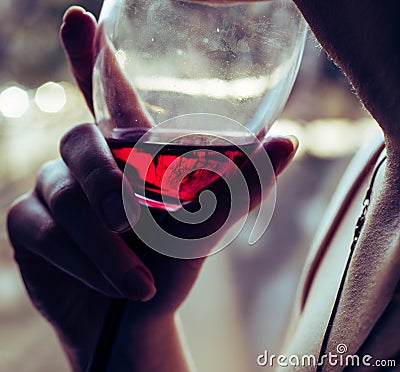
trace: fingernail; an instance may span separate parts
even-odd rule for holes
[[[122,289],[125,295],[129,297],[132,300],[141,301],[145,302],[153,298],[156,292],[152,275],[146,270],[142,267],[138,266],[133,269],[129,270],[124,276],[122,283]]]
[[[298,138],[293,135],[289,135],[284,137],[284,138],[288,139],[292,142],[293,148],[293,152],[297,151],[297,150],[299,146],[299,142]]]
[[[91,12],[85,11],[87,10],[80,6],[70,6],[72,7],[68,8],[63,17],[62,22],[63,26],[68,21],[69,23],[73,22],[77,20],[81,21],[82,17],[86,17],[91,18],[94,23],[96,23],[97,22],[95,17]]]
[[[123,204],[122,195],[118,193],[114,192],[106,197],[103,203],[103,209],[102,211],[105,222],[109,228],[113,231],[121,233],[122,232],[126,232],[130,227],[130,223],[125,213],[125,209]]]
[[[65,22],[67,18],[72,14],[70,13],[80,12],[78,13],[85,14],[86,12],[86,11],[83,7],[74,5],[68,8],[66,12],[64,14],[63,18],[63,22]]]
[[[276,146],[271,146],[274,147],[269,149],[269,153],[271,157],[276,175],[278,175],[283,171],[293,158],[299,146],[299,142],[297,138],[292,135],[287,135],[289,136],[275,137],[274,139],[276,142]]]

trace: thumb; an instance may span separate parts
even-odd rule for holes
[[[267,138],[263,143],[251,156],[248,162],[241,167],[241,172],[245,179],[248,187],[250,200],[250,210],[260,204],[263,197],[267,195],[273,187],[276,177],[282,173],[291,162],[298,148],[299,143],[296,137],[292,136],[276,136]],[[269,160],[270,165],[266,164]]]
[[[234,222],[261,204],[263,199],[270,193],[274,186],[276,177],[289,165],[297,150],[299,142],[295,136],[279,137],[268,137],[240,166],[240,169],[225,180],[220,178],[207,188],[218,198],[218,206],[212,217],[202,224],[191,226],[190,231],[192,235],[197,237],[218,230],[225,222],[233,206],[232,203],[233,198],[235,202],[235,207],[232,211],[232,222]],[[231,186],[241,185],[244,179],[246,190],[231,190]],[[195,233],[197,228],[199,233]]]
[[[292,135],[288,136],[267,138],[263,145],[265,150],[268,154],[274,169],[275,177],[281,174],[291,162],[295,155],[299,146],[299,142],[297,138]]]

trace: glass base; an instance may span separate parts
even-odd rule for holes
[[[151,208],[155,208],[171,212],[174,212],[180,209],[185,205],[189,204],[191,202],[189,201],[179,202],[165,201],[165,202],[147,198],[142,195],[135,193],[136,198],[137,197],[140,204]]]

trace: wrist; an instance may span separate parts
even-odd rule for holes
[[[58,335],[59,340],[62,348],[66,356],[72,371],[77,372],[82,372],[87,370],[89,363],[94,352],[94,347],[80,348],[74,347],[64,340],[62,336]]]
[[[172,371],[177,372],[190,371],[183,351],[182,342],[179,333],[175,313],[170,313],[165,315],[153,316],[149,316],[143,313],[138,314],[137,307],[133,305],[128,308],[117,339],[108,367],[109,370],[128,371],[137,371],[144,372],[156,370],[166,372]]]

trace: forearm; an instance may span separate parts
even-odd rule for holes
[[[112,371],[117,370],[122,372],[126,371],[133,372],[137,371],[144,372],[150,371],[171,372],[188,372],[192,370],[189,365],[188,358],[184,351],[183,342],[176,317],[172,315],[156,319],[135,319],[130,325],[126,320],[123,324],[108,367],[108,370]]]

